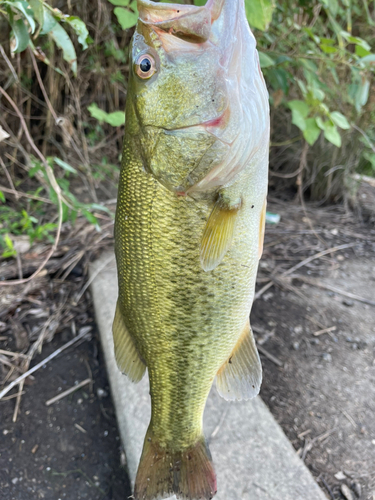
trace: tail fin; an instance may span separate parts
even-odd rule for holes
[[[210,452],[203,436],[195,445],[181,451],[172,451],[162,447],[155,441],[152,431],[149,429],[146,435],[142,454],[135,482],[134,496],[135,500],[150,500],[163,499],[175,494],[179,499],[188,500],[211,500],[216,493],[216,477],[211,458]]]

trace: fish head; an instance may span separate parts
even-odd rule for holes
[[[134,137],[146,169],[168,188],[178,193],[190,193],[215,189],[229,183],[248,161],[249,145],[254,149],[259,143],[259,130],[267,129],[268,105],[268,96],[260,69],[255,40],[250,31],[245,15],[243,0],[209,0],[205,6],[184,5],[155,3],[150,0],[138,0],[139,17],[131,48],[131,67],[127,108],[126,112],[128,132]]]

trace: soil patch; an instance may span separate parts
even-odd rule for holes
[[[262,275],[273,276],[277,285],[268,290],[253,304],[252,321],[258,342],[269,357],[261,354],[264,370],[264,380],[261,395],[286,434],[329,498],[343,499],[342,488],[349,487],[354,498],[375,500],[375,307],[323,288],[332,288],[366,298],[371,302],[375,300],[375,235],[372,228],[368,226],[366,236],[361,235],[360,226],[354,231],[350,224],[342,225],[327,217],[315,235],[308,227],[295,229],[284,237],[278,230],[270,231],[259,279],[263,284]],[[304,279],[318,283],[320,287],[295,279],[282,278],[282,272],[303,258],[297,256],[303,248],[311,254],[319,253],[322,243],[318,238],[328,242],[331,247],[348,243],[347,236],[354,233],[357,237],[354,246],[310,262],[308,269],[295,271]]]
[[[92,328],[91,337],[68,349],[27,379],[16,422],[12,422],[16,398],[0,401],[0,500],[56,500],[61,499],[122,500],[131,494],[115,416],[99,341]],[[56,334],[50,343],[45,344],[41,353],[32,361],[32,366],[45,358],[73,337],[71,329],[64,328],[60,333]],[[88,378],[93,382],[47,407],[46,401]],[[93,312],[89,310],[87,314],[74,316],[80,328],[79,318],[93,327]],[[9,337],[9,341],[2,341],[0,348],[14,348],[15,340]]]

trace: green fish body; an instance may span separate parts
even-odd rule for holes
[[[118,269],[119,296],[113,328],[116,357],[120,369],[137,383],[148,368],[152,414],[137,475],[134,495],[136,500],[152,500],[176,494],[178,498],[193,500],[212,498],[216,492],[216,477],[202,430],[202,418],[207,397],[215,377],[219,393],[227,399],[248,399],[258,394],[261,381],[261,366],[249,323],[249,315],[253,299],[257,269],[263,242],[266,203],[269,135],[268,95],[260,69],[254,39],[248,27],[242,0],[209,0],[205,7],[154,3],[148,0],[137,0],[140,17],[132,44],[132,68],[127,99],[125,137],[115,227],[115,246]]]

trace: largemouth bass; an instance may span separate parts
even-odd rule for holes
[[[156,3],[149,0],[138,0],[139,19],[131,46],[131,67],[126,108],[126,121],[122,168],[120,178],[115,229],[115,246],[118,269],[119,295],[113,329],[116,357],[119,368],[136,383],[148,368],[152,413],[137,474],[134,495],[136,500],[155,500],[173,495],[187,500],[210,499],[216,494],[216,477],[202,428],[203,410],[214,379],[219,393],[228,400],[253,398],[259,391],[262,374],[260,361],[249,323],[249,315],[253,299],[257,269],[263,243],[268,173],[269,125],[268,95],[259,64],[256,43],[247,23],[243,0],[209,0],[204,7]]]

